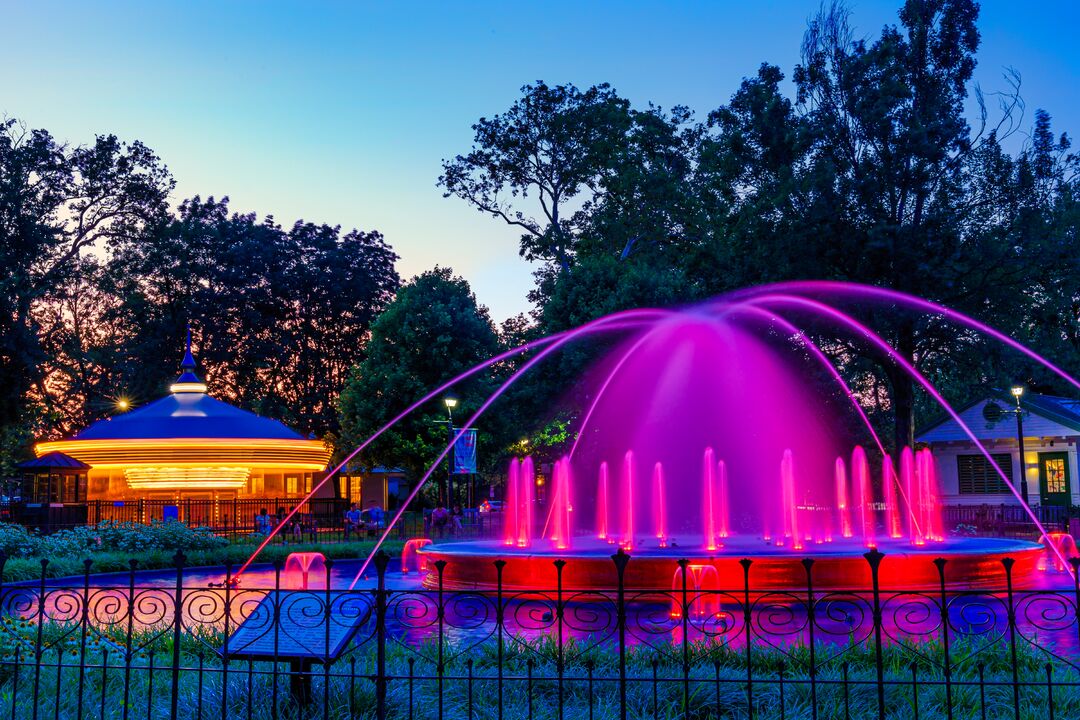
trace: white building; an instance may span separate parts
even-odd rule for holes
[[[1078,486],[1077,443],[1080,438],[1080,401],[1026,392],[1021,397],[1022,422],[1024,441],[1024,467],[1022,472],[1019,457],[1016,399],[1007,392],[990,391],[983,397],[957,409],[959,417],[986,448],[1009,481],[1015,483],[1023,476],[1027,484],[1029,503],[1034,505],[1066,507],[1080,504],[1080,490]],[[936,458],[943,504],[1013,504],[1018,502],[998,474],[955,420],[946,415],[918,432],[917,442],[929,444]]]

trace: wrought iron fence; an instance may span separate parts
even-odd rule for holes
[[[504,561],[495,561],[496,585],[490,592],[449,590],[443,584],[443,564],[435,563],[424,582],[403,586],[385,553],[376,558],[369,583],[352,590],[333,589],[334,565],[328,562],[322,589],[288,590],[280,566],[271,571],[265,589],[225,583],[213,588],[177,554],[175,571],[97,577],[88,561],[85,576],[60,581],[42,580],[0,587],[0,716],[16,718],[346,718],[837,718],[1067,718],[1080,716],[1080,675],[1078,671],[1080,582],[1057,590],[1015,589],[1010,560],[1001,562],[1002,592],[975,591],[946,581],[947,561],[934,560],[940,583],[934,590],[882,587],[878,572],[885,556],[873,550],[865,556],[873,578],[868,588],[818,589],[814,582],[814,560],[801,561],[805,581],[782,591],[755,588],[755,562],[743,560],[741,584],[730,589],[699,591],[678,582],[672,591],[639,591],[625,584],[630,555],[613,555],[617,583],[607,591],[564,588],[561,561],[555,561],[556,587],[521,591],[503,587]]]

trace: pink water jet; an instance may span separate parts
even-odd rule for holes
[[[793,458],[791,450],[785,450],[781,462],[781,503],[785,538],[791,539],[791,549],[798,550],[803,549],[804,537],[800,534],[799,517],[799,503],[796,493],[795,478]]]
[[[729,495],[727,465],[724,460],[719,460],[717,467],[717,478],[719,483],[717,500],[718,502],[718,534],[719,538],[724,539],[728,538],[730,533],[730,499]]]
[[[856,446],[853,451],[852,458],[852,467],[853,483],[858,491],[858,507],[863,543],[868,549],[877,547],[876,536],[876,519],[873,505],[874,501],[871,483],[869,463],[864,449],[860,446]]]
[[[421,548],[431,544],[432,540],[428,538],[411,538],[405,542],[401,555],[401,574],[408,575],[410,566],[419,573],[427,572],[428,568],[426,557],[418,553]]]
[[[597,539],[610,541],[609,522],[609,480],[608,465],[606,461],[600,463],[598,475],[596,520],[597,528]]]
[[[658,462],[653,467],[652,502],[654,513],[654,528],[659,547],[667,547],[667,531],[666,504],[663,468],[662,463]]]
[[[927,448],[922,448],[916,455],[917,472],[924,489],[923,496],[925,504],[922,522],[925,529],[926,538],[935,542],[944,542],[945,538],[940,500],[940,490],[937,476],[936,465],[932,452]]]
[[[512,458],[509,465],[507,479],[507,487],[504,506],[503,531],[503,545],[510,547],[517,546],[519,535],[518,517],[520,486],[520,462],[518,458]]]
[[[288,555],[285,562],[281,577],[282,588],[294,590],[325,589],[326,571],[324,554],[317,552],[296,552]],[[316,581],[313,588],[312,580]]]
[[[700,563],[691,563],[686,566],[687,572],[685,578],[686,591],[685,602],[688,618],[699,623],[710,618],[716,617],[722,610],[721,597],[715,592],[720,589],[718,573],[714,565]],[[684,572],[682,567],[676,567],[672,581],[672,605],[670,615],[671,619],[682,619],[684,604],[682,594],[684,583]]]
[[[521,548],[527,548],[532,546],[532,535],[533,503],[535,480],[535,474],[533,461],[531,457],[526,457],[521,461],[519,473],[516,518],[517,527],[516,538],[516,547]]]
[[[571,492],[571,474],[569,458],[564,457],[556,462],[553,469],[553,492],[551,512],[552,533],[551,540],[556,549],[570,549],[572,536],[571,517],[573,506]]]
[[[621,536],[620,546],[627,549],[632,548],[634,544],[634,495],[633,491],[634,481],[634,455],[632,450],[628,450],[624,455],[622,473],[622,500],[623,504],[622,513],[623,524]]]
[[[881,478],[885,509],[886,534],[892,539],[901,538],[903,534],[901,520],[900,506],[897,495],[898,480],[894,464],[890,455],[886,453],[882,459],[882,469]]]
[[[907,500],[908,510],[909,537],[912,544],[918,546],[924,545],[926,541],[922,521],[922,516],[924,509],[921,484],[916,477],[914,455],[910,447],[906,446],[901,450],[900,469],[901,484],[904,489]]]
[[[709,446],[704,452],[702,471],[703,481],[703,500],[702,504],[704,533],[704,546],[707,551],[715,551],[719,548],[718,501],[719,490],[716,479],[717,465],[714,459],[714,450]]]

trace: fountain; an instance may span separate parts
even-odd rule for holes
[[[949,308],[890,290],[847,283],[791,282],[734,292],[698,307],[679,311],[647,309],[622,311],[506,351],[432,389],[364,441],[318,484],[324,483],[398,421],[462,381],[495,364],[532,352],[463,424],[470,427],[522,376],[569,344],[620,333],[626,339],[581,379],[590,405],[579,408],[572,445],[562,458],[517,458],[508,464],[502,538],[492,541],[436,543],[417,550],[427,559],[446,561],[423,581],[430,587],[490,589],[496,586],[495,560],[508,560],[501,582],[506,589],[555,588],[555,560],[565,559],[561,579],[565,588],[610,589],[617,583],[612,551],[629,552],[626,587],[669,592],[677,560],[684,559],[726,589],[744,584],[743,559],[752,561],[755,589],[789,589],[805,583],[804,558],[814,559],[814,587],[865,590],[871,582],[867,551],[880,550],[887,557],[880,567],[880,582],[910,589],[933,588],[940,582],[933,558],[947,559],[949,575],[973,588],[1002,589],[1001,559],[1012,557],[1014,584],[1031,582],[1044,546],[1031,542],[949,536],[942,524],[935,460],[926,448],[897,448],[889,454],[853,391],[828,355],[802,328],[848,343],[891,364],[942,407],[995,469],[987,449],[923,374],[875,332],[841,309],[843,303],[884,304],[891,311],[924,313],[998,341],[1080,389],[1080,381],[1006,335]],[[381,544],[449,451],[451,443],[436,456],[376,545]],[[1046,542],[1058,565],[1071,573],[1068,543]],[[1042,536],[1047,533],[1002,472],[998,473]],[[552,480],[548,495],[535,494],[539,471]],[[241,575],[270,540],[268,536],[236,574]],[[840,420],[844,413],[865,426],[865,433]]]
[[[296,590],[325,589],[326,579],[326,568],[324,554],[317,552],[295,552],[288,555],[285,562],[281,577],[281,587],[286,590]]]
[[[1000,559],[1012,556],[1018,582],[1034,572],[1043,554],[1041,545],[1020,541],[946,536],[942,529],[935,461],[928,449],[901,448],[893,460],[873,434],[874,452],[862,443],[848,444],[835,419],[854,396],[823,397],[810,380],[821,377],[821,366],[804,353],[792,353],[798,338],[755,317],[687,310],[650,323],[583,379],[593,400],[571,451],[550,463],[551,490],[546,502],[533,495],[536,461],[528,456],[509,462],[503,540],[438,543],[419,550],[428,559],[446,561],[440,578],[444,589],[495,588],[494,559],[507,560],[501,582],[508,591],[556,587],[555,558],[566,560],[561,579],[564,589],[611,588],[616,582],[613,549],[630,554],[625,583],[635,590],[669,590],[678,559],[689,560],[696,578],[709,577],[708,584],[734,590],[744,585],[742,558],[752,559],[756,589],[783,589],[805,583],[804,557],[813,557],[816,588],[866,588],[872,580],[866,550],[877,549],[890,558],[881,567],[880,582],[910,589],[933,588],[940,582],[932,559],[947,558],[951,574],[963,576],[970,587],[995,587],[1002,582]],[[430,573],[424,583],[434,588],[440,577]]]

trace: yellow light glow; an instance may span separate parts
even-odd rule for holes
[[[150,467],[130,468],[124,471],[129,488],[136,489],[186,489],[190,488],[235,489],[246,487],[249,476],[248,468],[224,467]]]
[[[175,383],[170,386],[170,393],[207,393],[207,386],[203,383],[196,383],[186,382],[184,383]]]
[[[126,411],[130,406],[130,402],[125,398],[121,398],[117,400],[116,405],[117,408],[122,411]]]
[[[97,469],[123,469],[131,467],[219,467],[276,468],[305,471],[317,471],[325,468],[330,456],[330,449],[319,440],[226,439],[218,438],[208,439],[187,438],[181,439],[69,440],[38,443],[34,449],[38,456],[51,452],[61,452],[88,464]]]

